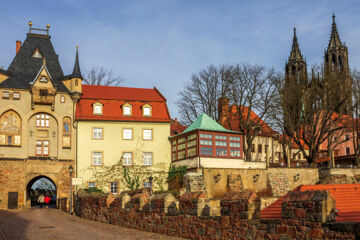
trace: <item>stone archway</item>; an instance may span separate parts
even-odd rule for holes
[[[28,183],[26,187],[26,205],[28,208],[36,206],[38,197],[41,194],[48,195],[52,198],[51,203],[52,206],[56,206],[57,191],[58,191],[57,187],[55,183],[50,177],[44,175],[40,175],[31,179]],[[34,184],[37,184],[39,188],[35,189],[33,188]],[[44,179],[43,183],[41,183],[42,185],[39,184],[39,180],[42,181],[40,180]],[[49,184],[48,188],[46,185],[47,181]]]

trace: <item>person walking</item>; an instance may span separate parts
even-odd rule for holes
[[[47,194],[44,199],[45,205],[47,209],[50,201],[50,198]]]
[[[44,196],[42,193],[38,198],[38,202],[40,206],[41,209],[43,206],[44,200]]]

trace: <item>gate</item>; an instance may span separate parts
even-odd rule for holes
[[[8,192],[8,209],[17,209],[18,205],[18,192]]]

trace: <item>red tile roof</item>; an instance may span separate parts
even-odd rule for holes
[[[305,185],[297,187],[292,191],[308,191],[325,190],[329,190],[331,195],[334,197],[337,211],[336,222],[360,222],[360,184],[323,184],[321,185]],[[272,204],[265,208],[261,212],[261,219],[281,219],[281,207],[283,200],[286,195],[284,195]]]
[[[177,118],[176,117],[174,121],[172,118],[170,128],[170,135],[173,136],[174,136],[183,132],[183,131],[188,127],[184,126],[178,122]]]
[[[82,85],[83,94],[80,100],[77,104],[76,113],[76,120],[99,120],[122,121],[135,121],[158,122],[170,122],[170,115],[166,104],[166,100],[156,88],[151,89],[105,86]],[[92,105],[97,102],[103,104],[103,115],[94,115]],[[122,106],[126,103],[130,104],[132,107],[132,116],[123,116]],[[149,104],[152,108],[152,116],[143,116],[142,111],[142,106],[145,104]]]
[[[237,115],[237,111],[238,107],[236,105],[232,105],[231,107],[231,111],[228,112],[228,116],[223,115],[221,120],[221,125],[227,129],[235,131],[241,131],[244,129],[241,129],[239,117]],[[258,126],[260,126],[261,130],[259,134],[257,135],[264,136],[271,136],[276,133],[276,132],[253,111],[251,109],[249,120],[254,123]],[[249,108],[245,106],[242,106],[242,115],[244,119],[246,119],[248,114]]]

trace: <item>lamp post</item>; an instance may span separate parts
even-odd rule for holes
[[[69,169],[70,181],[70,186],[69,201],[69,212],[71,215],[72,211],[72,180],[73,168],[71,164],[68,169]]]

